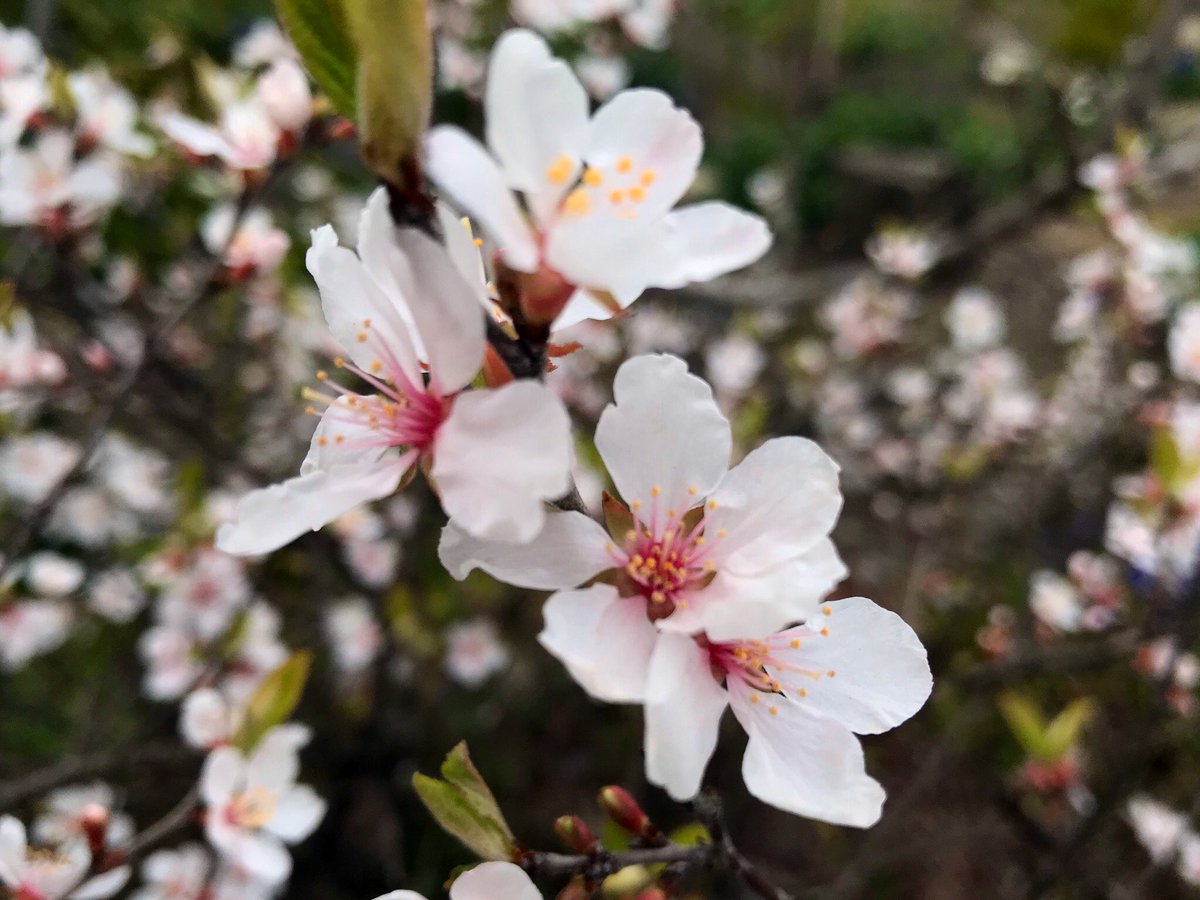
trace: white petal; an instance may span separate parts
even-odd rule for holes
[[[797,815],[843,825],[867,828],[879,819],[885,794],[882,787],[866,774],[862,748],[854,734],[843,725],[803,706],[803,701],[757,692],[738,681],[730,688],[731,707],[750,737],[743,762],[743,776],[749,792],[764,802]]]
[[[247,494],[238,501],[233,522],[224,523],[217,532],[216,543],[219,549],[235,555],[255,555],[270,552],[283,546],[310,530],[314,530],[363,503],[390,495],[396,490],[405,472],[416,459],[416,451],[372,463],[340,465],[300,476]]]
[[[586,92],[566,62],[554,58],[544,40],[528,30],[510,30],[500,38],[492,53],[487,80],[485,103],[487,143],[502,166],[510,186],[524,191],[536,218],[545,221],[576,177],[588,122],[588,102]],[[572,162],[570,171],[551,181],[547,172],[563,156]]]
[[[377,442],[377,431],[371,428],[368,417],[353,415],[349,410],[347,397],[343,395],[327,408],[313,434],[308,452],[300,467],[301,475],[344,464],[376,462],[389,450],[386,446],[364,446]]]
[[[569,490],[572,455],[570,420],[559,398],[543,384],[521,380],[494,390],[475,390],[459,396],[437,435],[432,472],[445,511],[458,526],[477,538],[510,543],[527,543],[541,532],[545,518],[544,502],[563,496]]]
[[[632,89],[622,91],[601,107],[592,120],[585,158],[589,165],[599,169],[612,170],[626,156],[632,164],[634,172],[653,171],[656,179],[645,190],[645,200],[638,205],[639,216],[653,220],[669,211],[692,184],[698,169],[703,150],[703,139],[700,127],[687,111],[677,107],[668,95],[654,89]]]
[[[396,890],[380,896],[374,900],[428,900],[424,896],[412,891],[406,890]]]
[[[842,507],[837,465],[814,442],[796,436],[771,439],[749,454],[725,476],[711,498],[718,504],[706,514],[705,533],[711,543],[710,556],[722,569],[745,574],[760,572],[808,550],[832,530]],[[716,536],[724,529],[725,537]]]
[[[0,882],[15,888],[19,882],[21,870],[25,863],[27,844],[26,830],[22,822],[12,816],[0,817]]]
[[[652,505],[657,504],[659,524],[665,524],[667,510],[673,509],[680,515],[710,494],[725,473],[732,445],[731,427],[713,400],[711,389],[703,380],[689,373],[682,359],[668,355],[642,355],[626,361],[619,369],[614,384],[615,404],[605,408],[596,430],[595,443],[620,494],[629,505],[640,501],[639,517],[651,524]]]
[[[373,362],[386,354],[385,363],[394,359],[413,385],[422,385],[416,351],[409,333],[410,327],[397,310],[396,298],[388,297],[368,272],[362,261],[351,250],[339,246],[336,233],[327,225],[312,231],[312,245],[306,256],[306,266],[319,287],[323,312],[333,334],[350,358],[362,369],[370,372]]]
[[[824,676],[812,681],[804,680],[807,695],[802,702],[860,734],[882,733],[909,719],[924,705],[932,690],[932,678],[925,649],[916,634],[899,616],[860,596],[826,604],[829,615],[817,615],[810,629],[795,629],[802,646],[784,659]],[[814,632],[822,627],[828,634]],[[779,673],[778,678],[786,679],[786,673]]]
[[[157,123],[167,136],[198,156],[219,156],[223,158],[233,154],[233,148],[217,129],[190,117],[176,113],[166,113],[157,118]]]
[[[290,789],[280,799],[273,818],[266,827],[273,833],[288,843],[296,843],[305,839],[314,831],[326,813],[326,802],[308,785],[300,785]]]
[[[294,786],[300,766],[298,748],[291,735],[278,729],[272,729],[261,740],[249,757],[246,770],[247,786],[261,788],[274,795],[281,796]]]
[[[275,885],[282,884],[290,875],[292,867],[292,860],[288,851],[280,839],[274,835],[264,831],[248,832],[239,834],[233,848],[228,851],[229,855],[255,876],[268,884]]]
[[[440,126],[431,130],[427,138],[427,172],[430,178],[456,206],[471,215],[502,252],[505,263],[513,269],[532,273],[538,269],[540,255],[533,234],[495,161],[477,141],[459,128],[452,126]]]
[[[598,523],[581,513],[551,511],[546,514],[544,526],[537,536],[528,543],[518,545],[475,539],[452,522],[444,528],[439,546],[439,558],[451,575],[460,581],[477,568],[508,584],[538,590],[556,590],[575,587],[614,565],[606,549],[610,541],[608,534]]]
[[[436,206],[439,227],[444,236],[446,249],[455,267],[466,283],[475,291],[481,303],[487,298],[486,286],[487,276],[482,254],[475,242],[475,236],[468,218],[458,216],[447,203],[439,201]]]
[[[86,881],[77,889],[69,895],[70,900],[105,900],[120,891],[128,881],[131,874],[130,866],[120,866]]]
[[[201,796],[208,807],[219,807],[225,804],[236,789],[244,776],[245,768],[244,760],[240,753],[229,747],[222,747],[213,751],[206,759],[201,776],[200,784]]]
[[[594,214],[581,217],[564,217],[549,230],[545,252],[547,264],[574,285],[636,299],[651,284],[670,279],[677,264],[669,244],[663,241],[658,222],[644,220],[630,221]]]
[[[664,788],[676,800],[690,799],[698,793],[706,766],[716,746],[721,718],[728,703],[728,694],[713,676],[706,652],[689,636],[662,633],[658,640],[648,674],[649,695],[645,707],[645,753],[646,773],[649,781]]]
[[[462,874],[455,881],[450,890],[450,900],[542,900],[541,894],[525,872],[514,864],[505,862],[485,862]]]
[[[646,676],[658,632],[647,616],[644,601],[641,597],[621,597],[612,585],[598,584],[583,590],[557,592],[547,602],[543,610],[545,625],[538,638],[543,647],[563,663],[576,681],[596,699],[608,702],[640,702],[644,696],[647,684]]]
[[[606,320],[612,317],[613,313],[611,309],[597,298],[591,291],[582,288],[575,291],[559,315],[554,322],[553,328],[556,332],[564,330],[582,321],[590,319],[599,320]]]
[[[719,201],[713,201],[684,207],[668,214],[664,221],[668,236],[665,241],[671,248],[675,261],[675,270],[653,281],[653,286],[664,288],[678,288],[690,283],[707,281],[749,265],[761,258],[771,246],[772,234],[765,221],[759,217]]]

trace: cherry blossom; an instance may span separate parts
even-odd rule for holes
[[[145,606],[146,598],[145,593],[131,572],[125,569],[112,569],[99,574],[92,579],[87,589],[87,604],[92,611],[113,622],[124,623],[131,621]]]
[[[39,345],[33,320],[26,311],[18,309],[12,312],[7,322],[0,326],[0,409],[10,407],[16,398],[8,395],[15,392],[42,385],[52,386],[61,383],[66,375],[65,365],[58,354]]]
[[[69,73],[67,85],[75,106],[79,141],[85,146],[97,145],[122,154],[145,158],[153,154],[155,146],[150,137],[137,129],[138,107],[134,98],[101,68]]]
[[[56,649],[67,639],[72,619],[71,607],[61,601],[39,599],[11,601],[0,607],[0,667],[11,671],[21,667],[34,658]]]
[[[280,726],[268,733],[248,758],[232,747],[219,747],[207,757],[201,779],[201,796],[207,808],[205,831],[209,840],[220,853],[268,884],[280,884],[288,878],[292,863],[285,845],[303,841],[317,826],[325,814],[325,803],[309,786],[295,784],[299,765],[298,748],[309,739],[306,730],[296,726]]]
[[[1168,345],[1172,370],[1178,377],[1194,382],[1200,382],[1200,303],[1187,305],[1175,318],[1171,326]]]
[[[157,117],[157,124],[167,136],[198,157],[216,157],[232,168],[242,170],[257,170],[269,166],[276,158],[282,133],[281,129],[264,106],[256,98],[234,100],[223,107],[217,125],[210,125],[177,112],[164,112]]]
[[[107,783],[97,781],[89,784],[72,785],[56,789],[45,798],[40,815],[34,822],[34,837],[40,843],[46,845],[59,845],[74,840],[87,840],[87,833],[83,824],[85,814],[91,809],[100,808],[108,813],[105,839],[108,847],[123,847],[134,835],[134,822],[126,813],[115,811],[116,793]]]
[[[450,900],[542,900],[542,896],[527,874],[519,866],[506,862],[485,862],[457,876],[449,892]],[[426,900],[423,896],[413,891],[398,890],[376,898],[376,900]]]
[[[957,292],[945,314],[945,321],[956,349],[968,352],[994,346],[1003,339],[1006,329],[1006,323],[1002,312],[991,294],[979,288],[966,288]]]
[[[80,159],[75,159],[75,138],[67,130],[48,128],[38,133],[31,147],[16,147],[0,151],[0,222],[9,225],[39,226],[51,229],[80,228],[95,222],[119,200],[122,190],[122,175],[116,159],[105,151],[94,152]]]
[[[0,817],[0,883],[10,889],[15,897],[21,900],[99,900],[113,896],[123,887],[129,876],[128,867],[118,867],[90,879],[86,879],[91,863],[91,855],[85,842],[71,841],[56,847],[29,847],[23,823],[11,816]]]
[[[201,235],[206,246],[213,252],[223,252],[225,266],[236,279],[273,271],[287,254],[291,241],[287,234],[275,226],[273,218],[267,210],[255,207],[242,217],[235,230],[236,211],[232,204],[221,204],[210,211],[201,223]]]
[[[429,175],[454,204],[469,213],[497,247],[497,260],[510,270],[535,276],[533,287],[555,311],[570,301],[557,321],[560,328],[586,318],[608,318],[615,306],[626,308],[648,287],[674,288],[710,279],[754,262],[768,250],[771,236],[763,220],[717,201],[673,209],[695,178],[704,145],[699,125],[660,91],[642,89],[620,92],[589,118],[586,91],[565,63],[553,57],[544,41],[530,31],[513,30],[501,37],[491,55],[485,100],[488,150],[456,126],[436,126],[428,135]],[[524,211],[512,191],[523,198]]]
[[[445,661],[447,671],[455,681],[468,687],[477,687],[508,666],[509,654],[491,622],[483,618],[472,621],[451,626],[446,632],[447,651]]]
[[[361,673],[369,667],[384,646],[384,634],[368,603],[360,598],[349,598],[331,606],[325,614],[325,630],[333,650],[334,663],[341,672],[350,675]]]
[[[33,74],[40,75],[44,73],[47,63],[41,47],[37,39],[29,30],[22,28],[7,28],[0,25],[0,79],[9,79],[20,76]]]
[[[180,732],[185,741],[191,746],[203,749],[212,749],[230,741],[241,722],[242,713],[240,709],[230,704],[218,690],[211,688],[198,688],[187,695],[181,707]]]
[[[684,361],[669,355],[643,355],[625,362],[616,375],[613,404],[604,411],[597,428],[596,445],[624,502],[612,535],[582,512],[549,513],[544,530],[528,544],[515,547],[472,537],[452,522],[443,533],[439,555],[449,571],[461,580],[475,567],[516,586],[553,590],[573,588],[608,570],[617,573],[623,593],[648,601],[659,628],[688,634],[705,630],[714,640],[765,635],[809,615],[846,572],[829,536],[841,507],[836,464],[810,441],[792,437],[771,439],[730,470],[731,431],[707,384],[687,371]],[[645,618],[638,604],[621,602],[612,589],[608,626]]]
[[[363,503],[393,494],[413,467],[424,461],[447,514],[470,534],[509,542],[529,540],[542,528],[545,502],[567,492],[571,454],[567,413],[548,389],[534,382],[515,382],[498,389],[463,391],[482,365],[485,345],[480,296],[484,285],[469,286],[443,249],[417,230],[393,227],[382,188],[373,194],[362,215],[358,255],[340,246],[331,226],[315,230],[307,264],[319,287],[327,323],[349,358],[335,361],[377,392],[360,395],[318,374],[333,394],[312,396],[326,407],[298,477],[249,494],[238,503],[235,520],[220,527],[217,546],[237,554],[268,553]],[[428,383],[422,372],[421,359],[429,363]]]
[[[205,900],[211,863],[208,852],[200,844],[190,843],[175,849],[159,850],[147,857],[141,868],[143,885],[131,895],[131,900]]]

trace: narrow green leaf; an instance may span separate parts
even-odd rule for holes
[[[1000,696],[998,703],[1001,712],[1017,740],[1028,754],[1040,759],[1044,758],[1046,724],[1038,707],[1030,700],[1022,695],[1009,691]]]
[[[312,655],[307,651],[300,651],[291,655],[283,664],[266,676],[247,704],[244,720],[234,741],[235,745],[244,752],[250,752],[270,729],[287,721],[298,704],[308,677]]]
[[[1051,760],[1061,759],[1076,745],[1084,728],[1091,719],[1095,709],[1090,699],[1082,697],[1070,704],[1051,721],[1045,732],[1045,750]]]
[[[341,0],[276,0],[277,13],[289,36],[299,51],[306,67],[321,90],[330,100],[339,113],[352,119],[356,116],[356,85],[357,55],[350,34]]]
[[[413,776],[413,787],[426,807],[445,831],[456,838],[482,859],[499,861],[510,860],[512,856],[513,842],[506,825],[502,827],[494,821],[481,814],[462,789],[449,783],[417,773]]]

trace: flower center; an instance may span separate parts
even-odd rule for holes
[[[226,811],[227,820],[232,825],[247,829],[256,829],[265,826],[273,817],[279,800],[274,792],[262,787],[254,787],[234,795]]]
[[[630,155],[623,155],[611,164],[603,167],[588,166],[583,169],[573,189],[567,193],[561,204],[562,215],[576,218],[590,215],[596,212],[606,212],[619,219],[632,220],[637,218],[639,205],[647,199],[648,190],[658,181],[658,172],[653,168],[641,166]],[[546,178],[552,185],[566,186],[577,170],[577,162],[565,154],[552,162],[546,172]]]

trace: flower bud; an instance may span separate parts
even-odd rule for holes
[[[580,878],[573,878],[557,895],[556,900],[589,900],[593,893]]]
[[[598,842],[596,837],[586,823],[576,816],[572,815],[563,815],[556,820],[554,826],[555,833],[564,846],[578,853],[585,854],[590,854],[596,849]]]
[[[79,820],[81,829],[87,838],[89,849],[93,857],[97,858],[103,854],[107,843],[107,832],[110,818],[109,811],[101,805],[93,803],[84,807],[80,814]]]
[[[622,787],[609,785],[600,791],[599,802],[601,806],[614,823],[633,834],[647,840],[655,839],[661,834],[629,792]]]
[[[272,122],[282,130],[288,132],[299,132],[308,122],[312,113],[312,98],[306,74],[297,63],[289,59],[278,61],[260,77],[257,86],[257,96]]]

